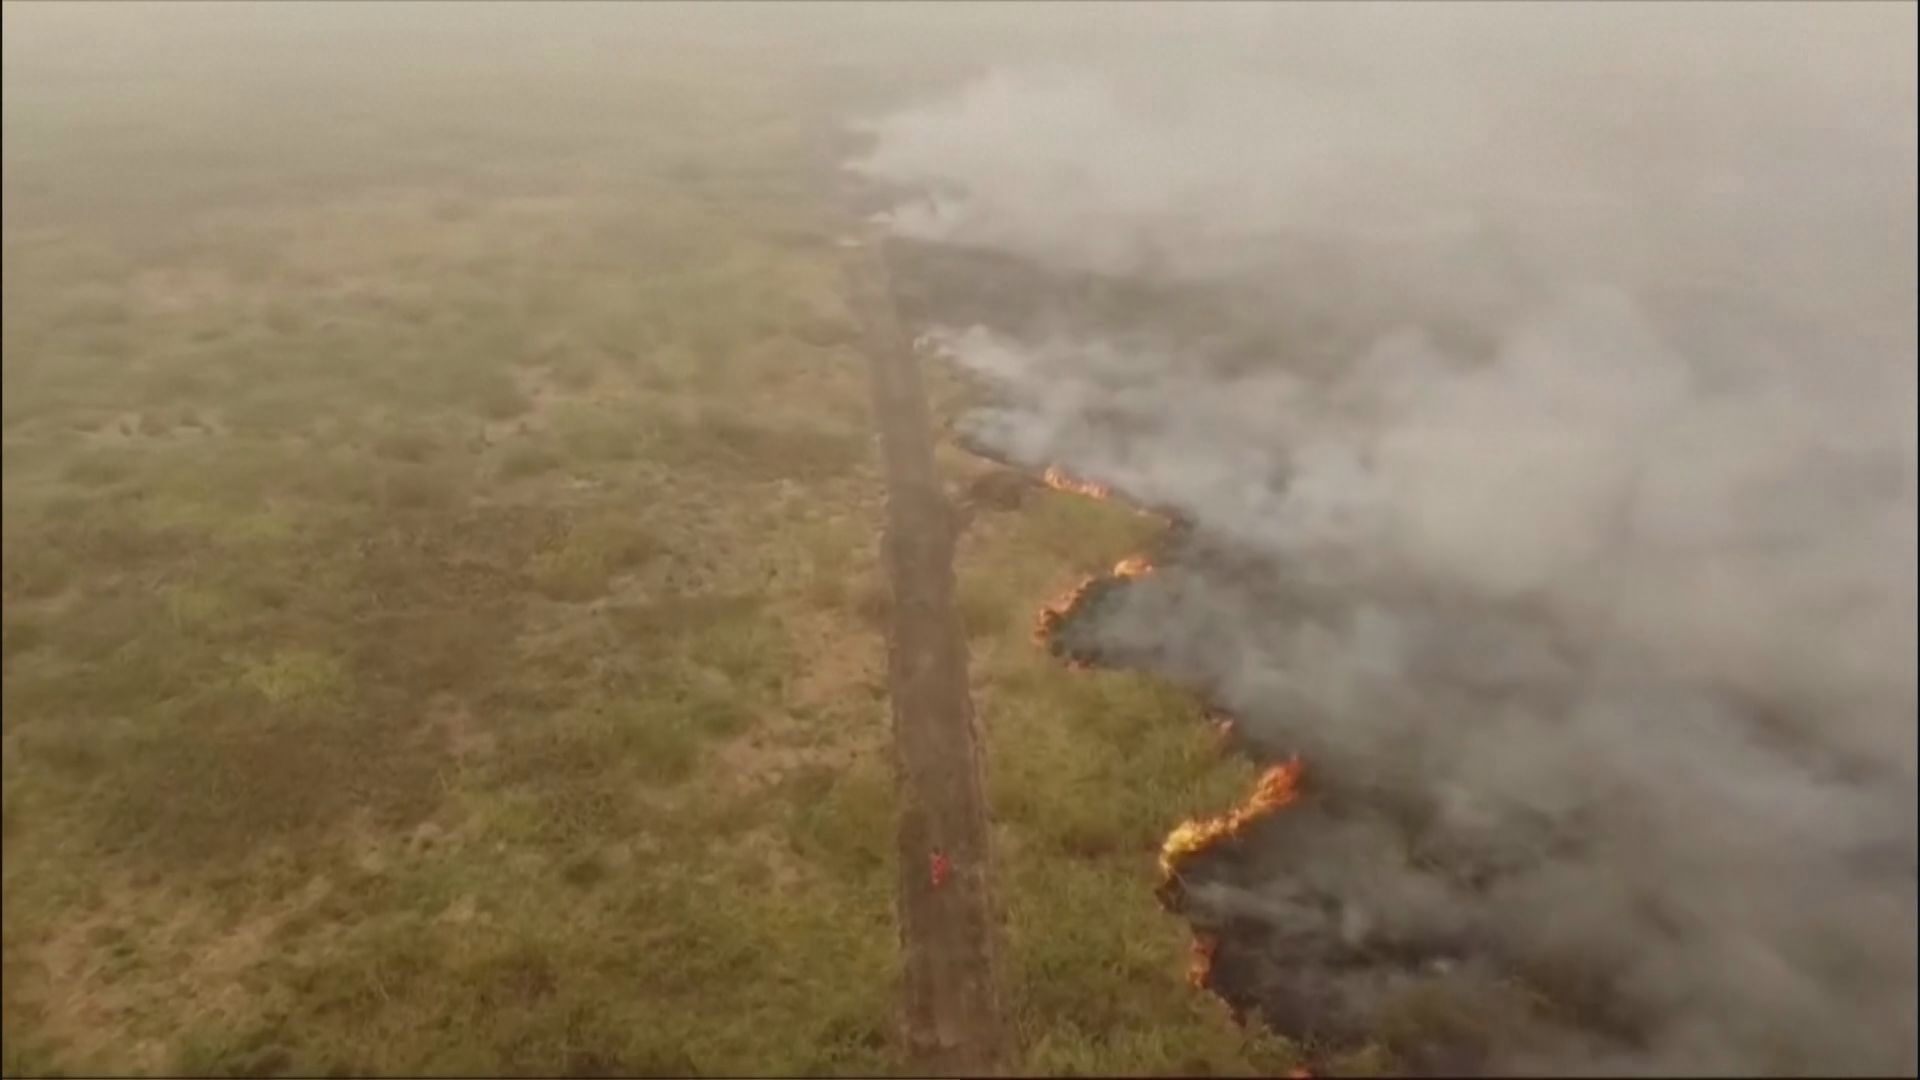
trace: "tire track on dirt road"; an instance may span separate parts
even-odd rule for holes
[[[978,1075],[995,1071],[1004,1063],[1005,1039],[998,998],[989,854],[990,832],[983,778],[981,740],[969,693],[966,640],[954,597],[954,518],[935,467],[928,406],[915,354],[898,321],[882,253],[873,237],[849,242],[853,295],[870,366],[874,418],[879,434],[888,499],[883,547],[890,582],[889,675],[898,802],[899,885],[897,898],[902,950],[902,998],[905,1040],[914,1067],[938,1075]]]

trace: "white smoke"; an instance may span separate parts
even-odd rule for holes
[[[900,236],[999,250],[1065,272],[1131,275],[1267,297],[1225,330],[1307,327],[1358,297],[1369,327],[1333,366],[1303,364],[1284,347],[1231,374],[1207,363],[1210,339],[1067,325],[1041,338],[966,326],[933,333],[932,343],[1000,388],[1000,403],[970,419],[973,435],[1016,460],[1062,464],[1183,515],[1229,560],[1198,557],[1133,589],[1096,630],[1211,688],[1272,744],[1299,747],[1324,775],[1420,804],[1433,842],[1519,859],[1481,889],[1319,840],[1316,873],[1349,904],[1346,927],[1464,926],[1515,965],[1588,969],[1635,1018],[1636,1042],[1496,1054],[1500,1068],[1910,1071],[1915,1067],[1916,495],[1913,8],[1714,7],[1635,21],[1584,8],[1428,13],[1392,29],[1376,14],[1278,13],[1226,46],[1149,67],[1124,50],[1038,72],[996,71],[955,95],[880,120],[865,171],[931,193],[892,212]],[[1285,874],[1235,902],[1298,919]],[[1464,345],[1432,323],[1472,327]]]

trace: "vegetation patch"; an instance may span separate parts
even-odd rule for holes
[[[8,8],[0,518],[3,1072],[213,1075],[792,1075],[896,1073],[897,877],[878,540],[883,504],[828,154],[852,73],[706,44],[611,38],[558,78],[526,66],[526,42],[422,38],[399,68],[301,38],[195,50],[207,64],[164,73],[149,58],[12,47],[18,28]],[[1152,850],[1164,824],[1239,791],[1204,754],[1195,704],[1138,679],[1061,671],[1025,640],[1031,605],[1141,538],[1124,514],[1047,496],[978,517],[959,566],[999,819],[1008,985],[1028,1070],[1241,1071],[1280,1062],[1184,986],[1181,928],[1152,904]],[[228,17],[178,12],[118,41],[244,33]]]

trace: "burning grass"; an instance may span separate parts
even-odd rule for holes
[[[1162,844],[1159,860],[1161,871],[1169,879],[1178,877],[1181,867],[1192,858],[1220,844],[1241,836],[1254,824],[1293,804],[1299,796],[1299,783],[1303,767],[1299,758],[1295,757],[1264,770],[1252,792],[1243,803],[1223,815],[1185,821],[1173,829]]]
[[[1300,802],[1306,764],[1296,755],[1260,770],[1244,796],[1226,812],[1183,819],[1159,842],[1159,879],[1152,891],[1164,910],[1192,921],[1185,967],[1187,985],[1218,1006],[1254,1040],[1267,1039],[1267,1023],[1308,1040],[1312,1049],[1289,1055],[1285,1070],[1290,1077],[1310,1077],[1309,1060],[1340,1075],[1380,1073],[1404,1068],[1443,1073],[1475,1069],[1496,1013],[1532,1016],[1533,1000],[1510,988],[1487,995],[1500,1003],[1477,1009],[1461,1004],[1459,994],[1435,985],[1457,961],[1415,945],[1396,955],[1367,957],[1344,952],[1332,932],[1324,940],[1287,942],[1295,970],[1277,986],[1249,966],[1276,945],[1243,919],[1192,901],[1190,874],[1212,882],[1224,867],[1230,883],[1235,860],[1210,861],[1231,854],[1261,826]],[[1088,576],[1041,608],[1032,637],[1041,650],[1084,678],[1102,678],[1096,659],[1061,644],[1062,631],[1107,592],[1154,573],[1152,561],[1143,556],[1127,556],[1104,574]],[[1328,965],[1350,966],[1357,963],[1393,969],[1404,986],[1392,994],[1393,1007],[1361,1019],[1337,1000],[1315,999],[1316,975]],[[1213,707],[1200,709],[1210,754],[1217,758],[1234,748],[1236,718]],[[1084,495],[1080,488],[1051,482],[1059,471],[1049,470],[1051,488]],[[1447,1009],[1420,1008],[1423,1001],[1445,1002]]]
[[[1254,826],[1294,804],[1299,797],[1304,764],[1297,756],[1262,770],[1250,793],[1237,805],[1221,815],[1185,819],[1166,834],[1159,851],[1160,882],[1154,893],[1169,911],[1180,912],[1183,896],[1182,869],[1195,859],[1246,836]],[[1149,557],[1136,554],[1119,559],[1105,575],[1090,575],[1039,608],[1032,634],[1033,642],[1072,670],[1085,671],[1093,667],[1092,659],[1061,648],[1057,635],[1099,591],[1146,577],[1155,570]],[[1196,990],[1214,991],[1213,966],[1221,941],[1211,930],[1194,930],[1187,965],[1187,983]],[[1043,472],[1043,481],[1052,489],[1105,501],[1113,496],[1109,487],[1077,480],[1055,466]],[[1210,708],[1202,714],[1211,731],[1211,744],[1216,754],[1227,750],[1236,727],[1232,717]],[[1290,1076],[1310,1076],[1304,1066],[1293,1065]],[[1243,1019],[1239,1008],[1231,1006],[1236,1021]]]
[[[1154,572],[1154,565],[1144,553],[1122,557],[1104,574],[1088,575],[1041,606],[1034,620],[1031,637],[1036,645],[1060,657],[1070,668],[1083,669],[1091,664],[1087,659],[1061,650],[1056,640],[1058,632],[1095,593],[1116,583],[1142,578]],[[1045,486],[1055,491],[1082,496],[1104,504],[1114,498],[1111,486],[1074,477],[1058,466],[1048,466],[1042,471],[1041,479]],[[1128,503],[1121,502],[1132,513],[1144,513]]]
[[[1202,932],[1196,932],[1193,937],[1187,974],[1189,985],[1195,989],[1203,991],[1208,989],[1211,976],[1211,969],[1218,946],[1218,939],[1212,935]]]
[[[1257,1029],[1238,1027],[1218,998],[1193,993],[1181,976],[1192,964],[1192,936],[1152,900],[1159,877],[1151,859],[1168,826],[1199,806],[1228,804],[1254,777],[1245,763],[1221,757],[1210,743],[1200,702],[1150,676],[1098,668],[1074,671],[1033,641],[1095,594],[1154,572],[1150,560],[1137,555],[1158,540],[1165,523],[1112,499],[1088,498],[1079,488],[1062,488],[1077,497],[1038,499],[977,517],[962,540],[958,561],[961,594],[996,595],[1012,606],[1058,590],[1035,624],[1008,623],[975,639],[975,682],[987,736],[1002,898],[1008,909],[1009,1003],[1025,1049],[1020,1072],[1283,1073],[1296,1061],[1290,1046]],[[1076,563],[1108,567],[1060,591],[1059,582]],[[991,466],[964,458],[953,465],[964,474]],[[1120,1041],[1107,1032],[1138,1030],[1139,1039]]]
[[[1167,834],[1160,847],[1159,866],[1163,879],[1158,894],[1165,898],[1175,895],[1182,866],[1194,858],[1242,836],[1257,823],[1292,805],[1297,800],[1304,765],[1297,756],[1263,770],[1247,798],[1225,814],[1184,820]],[[1154,564],[1148,556],[1137,554],[1120,558],[1105,575],[1089,575],[1039,608],[1031,636],[1036,645],[1057,657],[1071,670],[1086,670],[1092,667],[1090,659],[1061,650],[1056,639],[1063,626],[1076,616],[1095,590],[1146,577],[1154,572]],[[1196,988],[1209,988],[1211,964],[1219,943],[1215,936],[1202,930],[1194,934],[1188,980]],[[1104,501],[1114,494],[1109,486],[1076,479],[1055,465],[1043,470],[1042,481],[1051,489]],[[1224,750],[1233,734],[1233,718],[1209,709],[1204,717],[1212,727],[1214,748]]]
[[[1041,606],[1035,617],[1031,636],[1035,645],[1057,655],[1070,667],[1081,670],[1091,665],[1085,658],[1064,652],[1058,647],[1056,636],[1063,627],[1097,591],[1117,583],[1143,578],[1153,572],[1153,564],[1145,555],[1131,555],[1116,562],[1108,573],[1101,575],[1090,575]]]
[[[1042,475],[1042,480],[1051,489],[1101,500],[1109,498],[1112,493],[1111,488],[1102,484],[1076,479],[1057,466],[1047,466]]]

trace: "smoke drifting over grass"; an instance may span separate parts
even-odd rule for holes
[[[1912,1071],[1915,1067],[1916,759],[1915,69],[1913,7],[1403,8],[1157,11],[1141,43],[1120,34],[1086,60],[995,69],[954,95],[878,120],[864,172],[918,192],[887,215],[898,236],[1003,252],[1054,272],[1152,280],[1182,299],[1119,328],[1073,318],[943,328],[932,342],[1003,391],[969,433],[1008,458],[1063,467],[1189,517],[1195,535],[1173,564],[1103,607],[1095,636],[1213,692],[1264,748],[1303,753],[1322,803],[1280,817],[1249,867],[1194,886],[1199,908],[1262,925],[1270,955],[1240,979],[1264,1004],[1331,1038],[1386,1037],[1417,1061],[1423,1034],[1394,1027],[1423,993],[1506,1011],[1508,978],[1544,990],[1554,1007],[1432,1035],[1479,1068]]]

